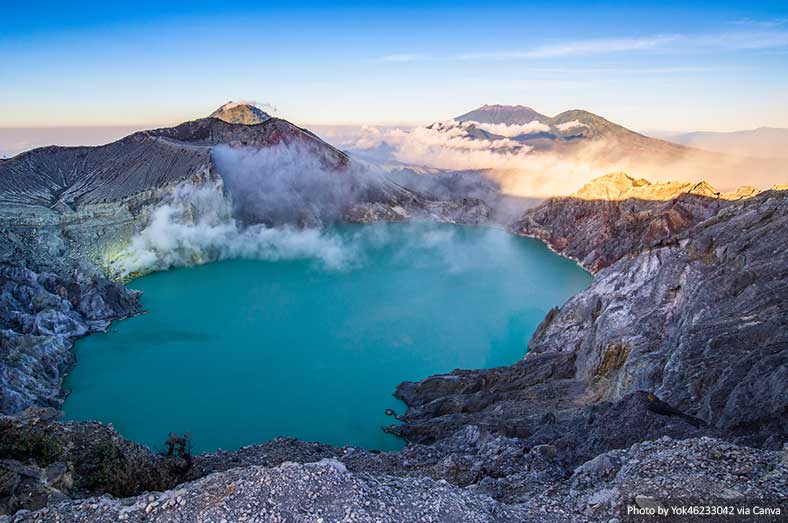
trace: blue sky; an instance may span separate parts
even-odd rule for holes
[[[30,1],[0,6],[0,127],[37,126],[166,124],[203,116],[227,100],[254,100],[276,106],[280,116],[302,123],[420,123],[446,119],[485,103],[526,104],[550,115],[571,108],[585,108],[638,130],[732,130],[766,125],[788,127],[788,9],[785,2],[661,2],[657,3],[573,2],[353,2],[273,4],[262,2],[137,2],[54,3]]]

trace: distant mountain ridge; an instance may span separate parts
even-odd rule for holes
[[[576,144],[593,141],[606,142],[611,146],[609,153],[617,155],[650,152],[671,157],[683,155],[690,150],[684,146],[640,134],[588,111],[580,109],[567,110],[553,117],[547,116],[528,106],[520,105],[486,105],[454,118],[455,122],[462,123],[468,138],[482,138],[490,140],[508,138],[522,145],[526,145],[536,150],[558,150],[571,148]],[[495,126],[507,126],[517,130],[516,126],[525,126],[523,134],[512,134],[508,129]]]
[[[541,122],[549,120],[549,117],[537,112],[531,107],[520,105],[511,106],[507,105],[487,105],[486,105],[454,118],[454,120],[462,122],[469,121],[484,123],[514,125],[520,125],[529,123],[535,120]]]
[[[666,133],[661,136],[670,141],[683,145],[716,152],[763,158],[788,158],[788,128],[760,127],[755,129],[738,131],[722,132],[715,132],[701,131],[685,133]]]

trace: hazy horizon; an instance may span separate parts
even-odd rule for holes
[[[0,157],[10,157],[28,150],[51,145],[66,146],[91,146],[107,144],[138,131],[177,125],[183,121],[144,123],[128,125],[93,125],[13,127],[0,127]],[[331,144],[341,148],[362,136],[362,131],[367,127],[408,129],[433,122],[370,123],[358,124],[325,124],[294,121],[295,124],[309,129]],[[766,126],[750,129],[734,129],[723,131],[710,131],[703,129],[671,130],[665,129],[633,130],[647,136],[680,143],[677,138],[694,133],[705,132],[732,133],[744,131],[755,131]],[[190,121],[208,115],[195,115]],[[449,120],[456,115],[435,121]],[[283,114],[275,115],[287,119]]]

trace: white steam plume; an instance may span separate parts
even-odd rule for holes
[[[116,276],[125,277],[227,259],[252,259],[273,261],[290,260],[313,260],[324,270],[348,270],[363,267],[368,253],[382,249],[391,249],[386,253],[397,263],[416,268],[440,262],[448,273],[460,273],[486,267],[506,256],[506,243],[499,231],[489,229],[480,237],[474,236],[476,242],[483,241],[479,249],[471,248],[459,229],[427,222],[413,222],[402,224],[378,224],[361,228],[351,233],[330,232],[318,228],[301,229],[290,226],[269,227],[259,224],[244,227],[233,219],[231,203],[222,194],[221,185],[196,186],[185,184],[176,189],[169,200],[154,210],[146,227],[117,255],[107,264]],[[496,260],[489,260],[488,252],[497,252]]]
[[[213,149],[213,159],[223,182],[201,186],[186,184],[180,186],[152,213],[146,226],[109,264],[112,271],[123,276],[231,258],[248,258],[268,260],[293,259],[314,259],[327,268],[340,269],[350,266],[355,258],[354,248],[335,234],[329,234],[314,226],[340,217],[343,209],[354,201],[374,199],[380,178],[374,173],[360,172],[350,167],[337,168],[318,150],[297,144],[281,144],[263,149],[223,146]]]
[[[335,219],[346,206],[367,196],[377,179],[373,173],[361,173],[350,167],[339,169],[332,167],[329,159],[304,146],[280,144],[272,147],[262,148],[242,148],[221,146],[214,149],[213,158],[234,206],[235,215],[245,222],[316,224],[322,221]]]
[[[318,229],[298,229],[291,226],[271,227],[260,224],[243,227],[232,216],[232,207],[221,191],[221,187],[214,185],[198,187],[191,185],[181,185],[175,191],[169,201],[155,209],[148,224],[109,264],[111,270],[119,276],[125,276],[208,262],[222,259],[241,258],[269,260],[294,259],[314,259],[329,268],[340,269],[348,267],[354,257],[351,247],[343,243],[339,236],[327,234]]]

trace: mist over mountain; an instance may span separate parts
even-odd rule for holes
[[[593,140],[616,140],[616,147],[618,151],[630,149],[634,150],[647,149],[653,152],[659,151],[669,155],[679,155],[685,153],[683,149],[672,144],[637,133],[586,110],[576,109],[565,111],[552,117],[546,116],[526,106],[485,105],[468,113],[455,117],[453,121],[465,123],[470,135],[478,128],[489,131],[493,138],[508,137],[539,150],[549,150],[571,143]],[[507,127],[513,127],[517,131],[518,126],[530,125],[532,128],[522,128],[523,132],[507,133]]]
[[[689,152],[686,147],[640,134],[588,111],[577,109],[569,110],[551,117],[526,106],[485,105],[446,121],[430,124],[425,128],[449,139],[461,140],[465,149],[490,149],[513,152],[524,150],[568,152],[579,145],[593,142],[611,145],[604,152],[610,156],[619,156],[633,151],[659,153],[669,157],[681,156]],[[369,150],[390,138],[396,138],[404,132],[413,133],[414,129],[387,129],[365,125],[361,138],[350,149]],[[485,146],[484,141],[491,142]]]
[[[350,153],[383,162],[395,162],[441,169],[481,172],[501,185],[504,193],[519,197],[538,198],[569,194],[574,188],[608,172],[625,171],[658,181],[697,181],[698,173],[723,191],[731,190],[745,183],[764,189],[781,182],[787,174],[784,162],[710,151],[675,143],[638,133],[587,110],[571,109],[549,117],[529,106],[485,105],[454,118],[422,127],[389,129],[365,126],[355,143],[345,147]]]
[[[788,128],[761,127],[756,129],[726,132],[715,132],[703,131],[684,133],[661,133],[657,135],[665,139],[676,143],[710,151],[760,158],[779,158],[788,159]]]

